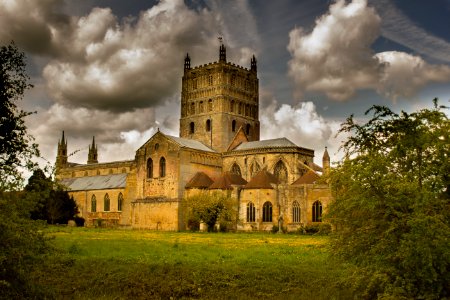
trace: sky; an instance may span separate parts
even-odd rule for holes
[[[178,136],[180,111],[180,94],[184,57],[189,52],[192,67],[218,60],[219,35],[227,48],[227,60],[248,68],[253,54],[257,57],[260,97],[261,139],[286,137],[301,147],[315,149],[315,161],[320,164],[325,146],[334,162],[343,156],[338,150],[345,135],[336,135],[342,122],[353,113],[360,122],[365,120],[364,112],[372,105],[386,105],[397,111],[412,111],[432,105],[432,99],[438,96],[441,104],[450,105],[450,0],[355,0],[351,1],[293,0],[262,1],[258,0],[126,0],[88,0],[80,1],[58,0],[0,0],[0,45],[10,44],[11,39],[27,55],[27,70],[34,88],[28,91],[19,105],[25,110],[37,112],[26,119],[29,132],[40,146],[42,162],[54,163],[58,140],[63,129],[68,140],[69,162],[86,163],[89,143],[94,135],[99,148],[99,162],[133,159],[137,149],[159,129],[164,133]]]

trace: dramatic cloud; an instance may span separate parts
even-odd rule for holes
[[[290,41],[288,47],[292,57],[289,63],[289,74],[297,86],[297,97],[301,97],[303,92],[323,92],[332,100],[347,100],[353,96],[358,89],[373,89],[393,99],[402,96],[410,96],[429,82],[443,82],[450,81],[449,67],[444,65],[429,65],[419,57],[400,52],[374,53],[371,46],[380,33],[380,18],[373,7],[367,7],[367,0],[355,0],[347,4],[344,0],[340,0],[330,6],[329,13],[318,19],[312,32],[307,33],[301,28],[296,28],[290,32]],[[412,62],[409,68],[405,65]],[[395,78],[402,78],[399,80],[392,80]]]
[[[285,104],[279,105],[277,101],[273,99],[271,104],[264,108],[261,112],[260,120],[261,124],[261,138],[264,139],[286,137],[299,146],[315,150],[315,162],[322,166],[322,156],[326,145],[333,161],[337,161],[340,157],[337,153],[343,137],[334,138],[341,124],[337,121],[326,120],[317,113],[315,105],[311,102],[302,102],[294,106]]]

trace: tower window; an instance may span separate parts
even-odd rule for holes
[[[209,99],[208,102],[208,111],[212,111],[213,109],[213,103],[212,99]]]
[[[203,113],[204,111],[204,102],[202,101],[200,101],[199,106],[199,113]]]
[[[190,114],[195,114],[195,104],[193,101],[190,106]]]
[[[161,178],[166,176],[166,161],[164,157],[162,157],[161,156],[159,165],[160,169],[160,176]]]
[[[254,204],[251,202],[250,201],[247,205],[247,219],[246,217],[247,222],[255,222],[256,209],[255,208]]]
[[[249,135],[250,135],[251,125],[250,124],[246,124],[246,134]]]
[[[238,103],[238,114],[242,114],[242,104],[240,103]]]
[[[272,206],[271,202],[267,201],[269,202],[265,202],[263,206],[263,222],[272,222]]]
[[[211,120],[208,119],[206,122],[206,130],[207,132],[211,131]]]
[[[231,86],[235,86],[236,82],[236,75],[233,74],[231,77]]]
[[[233,99],[230,104],[230,112],[234,113],[235,107],[235,102]]]
[[[317,201],[313,203],[312,210],[312,221],[315,222],[321,222],[322,220],[322,205],[320,201]]]
[[[211,75],[209,75],[208,80],[208,85],[211,85],[209,86],[213,85],[213,76]]]
[[[197,79],[194,79],[193,82],[193,89],[197,89]]]
[[[190,124],[190,134],[193,134],[195,131],[195,124],[196,123],[192,122]]]
[[[231,125],[232,129],[231,127],[233,133],[234,132],[236,131],[236,120],[233,120],[232,123],[232,127]]]
[[[153,176],[153,162],[151,158],[148,158],[147,163],[147,178],[152,178]]]

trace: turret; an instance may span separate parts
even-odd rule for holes
[[[324,175],[329,175],[330,171],[330,157],[327,150],[327,147],[325,147],[325,149],[322,160],[323,172]]]
[[[226,50],[225,46],[221,43],[219,50],[219,62],[226,62]]]
[[[191,69],[190,63],[191,61],[188,53],[187,52],[184,62],[184,69],[185,71]]]
[[[256,73],[257,71],[257,62],[255,57],[253,54],[253,57],[251,59],[251,71]]]
[[[66,167],[67,165],[68,158],[67,153],[67,141],[65,138],[64,131],[62,131],[62,137],[60,141],[58,141],[57,155],[56,160],[56,169],[58,169]]]
[[[97,147],[95,143],[95,137],[93,137],[92,143],[93,144],[89,146],[88,160],[87,163],[90,164],[98,163]]]

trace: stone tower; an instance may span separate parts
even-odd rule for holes
[[[197,140],[219,152],[225,152],[240,127],[244,129],[250,141],[258,141],[260,136],[260,126],[258,114],[259,106],[259,97],[256,58],[252,57],[249,69],[227,62],[225,45],[221,44],[219,50],[219,61],[192,68],[189,54],[186,55],[184,65],[184,74],[182,79],[180,137]]]
[[[95,143],[95,137],[93,137],[92,143],[89,147],[88,159],[87,164],[91,164],[98,163],[98,160],[97,147]]]
[[[67,150],[67,140],[66,140],[64,135],[64,131],[62,131],[62,137],[60,141],[58,141],[57,155],[56,160],[56,169],[58,169],[63,168],[67,166],[68,159]]]

